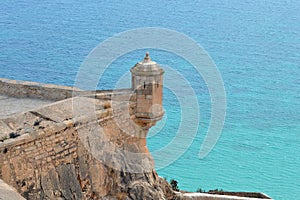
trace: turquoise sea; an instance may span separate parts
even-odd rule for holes
[[[217,188],[232,191],[262,191],[275,199],[300,200],[300,76],[300,0],[260,0],[162,1],[154,0],[150,1],[62,0],[2,0],[0,6],[0,77],[66,85],[73,85],[81,64],[92,49],[106,39],[120,32],[141,27],[159,27],[171,29],[183,33],[195,40],[209,53],[222,75],[227,96],[227,112],[225,124],[220,139],[211,153],[203,159],[198,158],[200,146],[206,133],[210,119],[210,98],[208,90],[202,78],[193,71],[189,63],[182,58],[171,53],[153,49],[149,50],[152,58],[159,63],[168,65],[181,73],[190,83],[197,94],[201,115],[198,132],[191,145],[180,158],[165,168],[157,170],[160,176],[178,180],[180,189],[194,191],[200,188],[207,190]],[[158,126],[165,124],[158,134],[149,134],[148,145],[152,152],[167,145],[175,135],[180,122],[181,109],[175,93],[165,88],[164,105],[167,116]],[[99,85],[99,89],[110,88],[138,61],[142,59],[145,50],[137,50],[123,56],[112,63]],[[154,157],[156,163],[162,162]]]

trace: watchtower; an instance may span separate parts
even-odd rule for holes
[[[133,67],[131,68],[132,80],[132,88],[135,92],[136,96],[136,103],[135,112],[136,122],[143,126],[153,126],[159,120],[163,117],[164,113],[162,106],[163,79],[163,75],[164,71],[157,63],[151,60],[148,51],[143,61],[139,62]]]

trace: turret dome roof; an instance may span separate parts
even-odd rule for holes
[[[152,61],[149,55],[149,52],[146,52],[146,54],[143,60],[143,61],[136,63],[134,67],[131,70],[131,72],[135,74],[146,75],[158,75],[163,73],[164,72],[163,70],[156,62]]]

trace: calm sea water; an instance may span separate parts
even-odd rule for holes
[[[169,65],[184,75],[196,91],[201,111],[201,119],[198,132],[191,145],[184,155],[170,165],[158,171],[161,176],[178,180],[181,189],[194,191],[199,188],[207,190],[216,188],[233,191],[261,191],[277,199],[299,199],[300,193],[300,78],[300,2],[296,0],[284,0],[278,1],[262,0],[242,1],[238,0],[208,1],[176,1],[162,2],[157,0],[136,2],[130,1],[46,0],[2,0],[0,6],[0,77],[68,85],[73,85],[79,66],[91,50],[102,41],[114,34],[134,28],[151,26],[169,28],[186,34],[201,44],[214,60],[222,75],[226,89],[228,105],[225,125],[220,139],[211,153],[204,159],[199,159],[198,154],[210,120],[210,97],[205,84],[201,77],[195,74],[188,62],[171,53],[154,50],[150,51],[152,58],[160,63]],[[168,117],[157,125],[165,124],[159,134],[150,134],[148,140],[149,147],[152,152],[167,145],[175,135],[180,122],[180,107],[175,95],[165,88],[164,105]],[[135,51],[121,57],[113,63],[99,84],[99,88],[109,88],[138,61],[142,58],[144,51]],[[154,158],[157,163],[162,162]]]

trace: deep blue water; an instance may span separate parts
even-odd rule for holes
[[[238,0],[208,1],[141,1],[137,2],[129,1],[47,0],[2,0],[0,6],[0,77],[66,85],[73,85],[80,66],[90,51],[101,42],[117,33],[139,27],[160,27],[172,29],[185,34],[197,41],[210,55],[218,67],[223,78],[227,96],[227,113],[225,125],[220,139],[211,153],[202,160],[198,157],[200,146],[207,130],[210,118],[210,97],[203,79],[194,72],[188,62],[169,52],[150,50],[151,57],[159,63],[168,65],[177,70],[189,81],[197,94],[201,115],[198,133],[189,149],[177,160],[170,165],[158,171],[161,176],[179,181],[179,188],[187,190],[195,190],[199,188],[207,190],[216,188],[233,191],[261,191],[276,199],[299,199],[300,193],[300,62],[300,2],[296,0],[284,0],[278,1],[262,0],[242,1]],[[158,126],[165,124],[161,131],[154,135],[150,133],[148,140],[148,146],[152,152],[165,146],[173,139],[180,123],[180,107],[175,95],[165,87],[164,106],[167,116]],[[121,57],[112,64],[100,83],[98,88],[109,88],[138,61],[142,58],[145,50],[137,50]],[[162,162],[154,157],[156,163]]]

